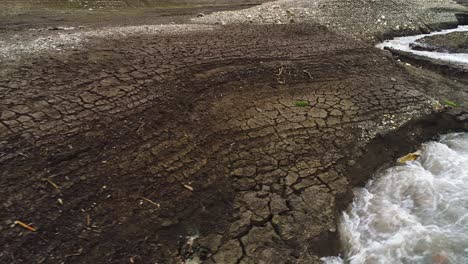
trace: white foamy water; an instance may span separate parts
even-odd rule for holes
[[[413,50],[409,45],[417,40],[427,36],[440,35],[456,32],[464,32],[468,31],[468,26],[459,26],[458,28],[445,30],[428,34],[424,34],[412,36],[399,37],[394,39],[385,41],[375,46],[382,49],[387,47],[390,48],[403,51],[412,53],[418,55],[436,59],[458,63],[468,64],[468,54],[464,53],[449,53],[439,52],[425,51]]]
[[[439,142],[431,142],[423,144],[421,156],[415,161],[409,162],[403,165],[390,168],[379,174],[363,188],[356,189],[354,202],[343,216],[340,225],[340,234],[345,252],[343,259],[335,257],[322,259],[328,264],[350,263],[355,264],[378,264],[414,263],[461,264],[468,263],[468,133],[456,133],[443,136]]]

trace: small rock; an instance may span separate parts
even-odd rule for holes
[[[15,116],[16,115],[15,112],[9,111],[10,110],[6,110],[2,112],[1,115],[0,114],[2,120],[10,119],[11,118]]]
[[[218,251],[213,257],[213,258],[216,262],[217,263],[236,263],[243,255],[242,247],[241,246],[238,241],[233,239],[228,241],[222,245]]]
[[[14,204],[10,201],[7,201],[2,204],[4,207],[5,208],[7,208],[13,205]]]
[[[197,17],[203,17],[206,16],[202,13],[199,13],[198,12]]]
[[[178,220],[176,219],[168,219],[164,220],[161,224],[161,226],[166,227],[168,227],[174,225],[178,223]]]
[[[188,190],[193,192],[194,191],[193,187],[189,185],[183,184],[183,187],[187,189],[188,189]]]

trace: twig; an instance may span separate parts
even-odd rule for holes
[[[46,181],[50,183],[54,188],[59,189],[60,189],[58,185],[53,182],[53,181],[48,178],[46,178]]]
[[[160,208],[160,204],[157,203],[149,199],[144,197],[139,197],[142,199],[158,207],[159,208]]]
[[[23,153],[19,152],[18,153],[19,155],[29,158],[29,156]]]
[[[281,66],[279,69],[279,72],[276,74],[279,76],[283,73],[284,67],[285,66]]]
[[[310,72],[306,70],[303,70],[303,72],[307,74],[310,80],[311,79],[312,81],[313,78]]]
[[[143,128],[145,125],[145,124],[143,121],[142,123],[138,128],[136,131],[137,134],[140,134],[143,129]]]
[[[22,227],[27,229],[33,232],[36,232],[37,230],[37,229],[27,224],[25,224],[25,223],[18,220],[13,223],[21,226],[22,226]]]
[[[189,190],[193,192],[194,191],[193,187],[189,186],[190,185],[183,184],[183,188],[184,187]]]
[[[83,250],[83,248],[81,248],[76,252],[78,253],[74,253],[66,255],[64,256],[67,258],[73,256],[78,256],[82,254]]]

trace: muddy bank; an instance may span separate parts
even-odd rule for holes
[[[345,165],[347,169],[345,174],[353,187],[364,187],[372,177],[389,168],[397,165],[397,159],[409,153],[415,152],[421,148],[421,143],[433,140],[438,140],[440,135],[450,132],[457,132],[468,131],[468,117],[460,118],[450,112],[430,114],[423,117],[412,120],[396,130],[376,137],[368,142],[361,150],[362,155],[357,155],[357,159],[351,163]],[[349,192],[338,200],[338,211],[341,212],[347,210],[354,198],[352,190],[349,190]],[[344,242],[349,246],[350,241],[343,241],[343,234],[337,234],[333,239],[329,237],[328,240],[334,241],[335,245],[341,256],[344,256],[346,252],[341,243]],[[338,255],[336,250],[334,256]]]
[[[439,52],[456,53],[468,53],[468,32],[454,32],[448,34],[431,36],[425,37],[418,40],[414,43],[410,45],[412,49],[418,50],[435,51]]]
[[[399,64],[386,52],[373,48],[372,41],[357,40],[361,33],[350,31],[354,36],[311,20],[304,24],[297,22],[278,25],[249,23],[236,25],[178,25],[137,27],[142,30],[132,35],[133,27],[97,28],[104,35],[88,35],[76,49],[66,45],[60,52],[50,49],[15,58],[6,57],[0,75],[0,193],[2,212],[0,216],[0,262],[42,263],[55,262],[80,263],[178,263],[190,260],[208,263],[320,263],[319,257],[339,254],[336,229],[338,214],[349,201],[351,188],[364,182],[376,169],[425,140],[440,133],[466,128],[466,106],[462,105],[441,115],[443,98],[464,102],[468,98],[465,85],[420,69]],[[43,34],[52,40],[61,39],[54,29]],[[37,229],[34,233],[14,222],[21,221]],[[27,43],[36,36],[27,35],[20,43]],[[83,30],[77,29],[69,35],[82,36]]]
[[[79,50],[59,54],[48,53],[10,63],[8,71],[2,72],[1,159],[0,195],[3,199],[1,260],[5,262],[125,262],[129,261],[174,263],[189,258],[206,259],[206,263],[253,263],[257,260],[281,262],[318,263],[319,256],[337,253],[337,246],[325,247],[321,241],[335,242],[337,213],[352,185],[346,174],[349,164],[354,164],[366,150],[367,142],[400,126],[413,118],[433,112],[437,104],[422,92],[427,86],[414,81],[414,77],[383,53],[367,44],[337,35],[317,25],[231,26],[218,30],[165,35],[162,39],[147,34],[114,39],[111,43],[94,39]],[[12,224],[16,219],[31,224],[39,231],[30,232]],[[193,235],[200,236],[193,243],[188,237]],[[451,84],[438,86],[449,91]]]
[[[420,67],[424,67],[425,69],[445,75],[447,77],[466,82],[468,75],[468,67],[465,65],[457,63],[452,63],[430,58],[423,56],[418,55],[403,51],[392,49],[388,49],[396,59],[406,63]]]
[[[401,127],[397,130],[377,137],[373,139],[366,145],[362,156],[356,161],[356,165],[350,167],[346,174],[350,179],[351,184],[356,187],[363,187],[374,173],[378,170],[382,170],[394,165],[397,159],[409,153],[414,152],[419,148],[421,143],[430,141],[437,140],[439,135],[454,132],[462,132],[468,129],[465,118],[461,119],[452,113],[438,113],[427,115],[421,118],[412,120]]]
[[[467,76],[467,69],[468,55],[462,52],[463,48],[464,36],[467,30],[466,26],[458,26],[458,27],[429,33],[409,36],[398,37],[390,39],[376,45],[376,47],[390,51],[398,60],[440,73],[459,81],[465,82]]]
[[[170,35],[160,38],[142,35],[116,40],[111,44],[89,43],[81,50],[67,54],[47,54],[11,65],[7,74],[2,75],[2,159],[1,196],[5,198],[2,230],[3,261],[33,259],[38,261],[71,260],[78,262],[123,261],[137,255],[146,261],[174,262],[190,253],[179,252],[179,246],[193,230],[201,234],[197,243],[212,261],[228,263],[241,259],[249,263],[256,259],[274,259],[316,262],[321,247],[313,241],[336,228],[336,197],[346,193],[350,187],[339,162],[357,156],[354,152],[356,141],[362,142],[432,109],[432,101],[418,91],[421,87],[411,83],[411,77],[394,64],[393,60],[363,43],[350,40],[344,44],[341,37],[318,26],[290,25],[241,28],[227,26],[225,30]],[[35,224],[41,231],[30,233],[9,225],[17,219]],[[305,106],[296,106],[296,101],[308,101]],[[56,190],[49,180],[61,188]],[[62,245],[56,248],[51,241]]]

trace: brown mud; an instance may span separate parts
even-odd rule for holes
[[[466,98],[466,92],[455,89],[460,85],[442,77],[437,82],[423,70],[407,68],[395,62],[391,56],[367,43],[344,37],[315,24],[224,26],[218,30],[171,34],[160,37],[145,35],[107,40],[93,39],[81,49],[60,53],[46,53],[33,57],[9,61],[0,73],[0,230],[0,263],[182,263],[189,259],[202,260],[206,263],[320,263],[319,256],[339,254],[336,226],[339,212],[350,200],[350,189],[361,184],[379,167],[437,134],[466,128],[466,111],[461,107],[457,113],[436,114],[437,106],[432,99],[446,94]],[[38,230],[33,232],[13,223],[18,220],[31,225]]]

